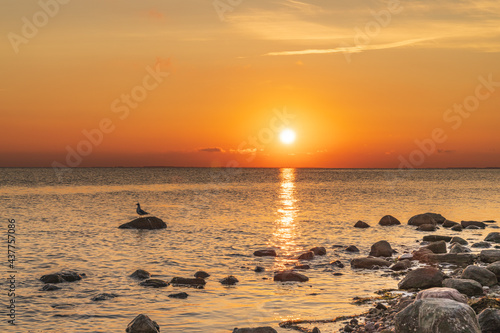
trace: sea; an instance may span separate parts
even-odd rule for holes
[[[387,270],[353,270],[349,263],[351,259],[368,255],[371,245],[380,240],[388,241],[399,255],[416,249],[425,233],[407,225],[408,219],[417,214],[429,212],[440,213],[451,221],[473,220],[500,220],[500,169],[429,169],[407,170],[369,169],[290,169],[156,168],[75,168],[60,174],[49,168],[0,168],[1,245],[0,294],[0,332],[124,332],[128,324],[139,314],[145,314],[158,323],[162,332],[202,332],[229,333],[236,327],[271,326],[279,332],[292,332],[279,326],[280,322],[292,319],[328,319],[365,312],[371,305],[355,305],[352,298],[377,296],[374,292],[383,289],[396,289],[400,277],[391,276]],[[174,277],[191,277],[201,269],[210,274],[204,289],[172,286],[157,289],[140,286],[130,275],[137,269],[148,270],[155,278],[169,281]],[[312,268],[300,272],[310,279],[306,282],[274,282],[274,272],[293,268],[299,255],[316,246],[326,247],[327,254],[302,263]],[[161,230],[125,230],[117,227],[136,218],[136,203],[140,203],[143,209],[166,222],[169,227]],[[59,284],[60,290],[42,291],[43,284],[39,279],[42,275],[67,270],[85,273],[86,277],[76,282]],[[460,236],[472,243],[480,241],[497,226],[492,222],[487,229],[456,232],[441,227],[435,234]],[[400,226],[384,227],[378,225],[380,218],[389,214],[402,221]],[[253,251],[270,248],[277,250],[278,257],[254,257]],[[113,293],[119,297],[97,302],[90,299],[100,293]],[[240,281],[234,286],[224,286],[219,281],[231,274]],[[371,225],[367,230],[352,227],[359,219]],[[188,299],[175,299],[167,296],[180,292],[188,293]],[[350,245],[358,246],[360,253],[351,254],[343,250]],[[332,326],[322,326],[321,333],[338,331]],[[339,259],[346,267],[340,268],[329,264]],[[15,248],[8,247],[9,239],[15,239]],[[254,272],[256,266],[265,267],[265,272]]]

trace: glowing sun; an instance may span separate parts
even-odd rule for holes
[[[291,144],[295,141],[296,137],[296,133],[293,130],[289,129],[284,129],[280,134],[280,139],[282,143],[287,144]]]

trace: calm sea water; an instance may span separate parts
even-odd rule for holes
[[[423,235],[405,223],[411,216],[430,211],[440,213],[452,221],[500,219],[500,170],[421,170],[404,173],[392,170],[258,169],[231,170],[183,168],[100,169],[74,169],[59,180],[51,169],[0,169],[0,201],[2,209],[2,246],[0,330],[12,332],[36,331],[65,332],[123,332],[128,323],[139,313],[147,314],[160,325],[162,332],[231,332],[234,327],[269,325],[281,332],[289,332],[278,328],[279,321],[294,318],[321,319],[364,312],[365,308],[351,304],[353,296],[373,296],[375,290],[397,287],[398,279],[383,277],[384,271],[353,271],[348,261],[355,256],[333,249],[333,245],[357,245],[365,256],[374,242],[385,239],[400,253],[414,249]],[[151,289],[142,287],[128,276],[138,268],[149,270],[156,278],[168,280],[175,276],[190,277],[200,269],[212,274],[204,290],[174,287]],[[7,219],[16,219],[16,321],[17,327],[7,325]],[[328,254],[310,261],[311,269],[304,272],[310,279],[307,283],[275,283],[272,272],[296,264],[295,256],[314,246],[326,246]],[[146,210],[168,223],[167,230],[150,231],[120,230],[118,226],[136,217],[135,205],[138,201]],[[62,290],[51,292],[39,291],[43,285],[38,279],[41,275],[62,270],[75,270],[88,274],[83,281],[62,284]],[[392,214],[404,223],[396,227],[378,227],[377,221],[385,214]],[[491,230],[465,230],[460,236],[473,241],[480,240]],[[256,249],[277,248],[278,258],[256,258],[252,254]],[[228,275],[234,275],[241,281],[234,287],[224,287],[217,281]],[[116,299],[92,303],[91,297],[103,292],[119,294]],[[184,291],[190,295],[187,300],[170,299],[167,294]],[[366,221],[374,227],[364,230],[352,228],[357,220]],[[331,260],[340,260],[347,265],[342,270],[328,265]],[[265,273],[254,273],[255,265],[266,267]],[[440,229],[439,234],[455,234],[451,231]]]

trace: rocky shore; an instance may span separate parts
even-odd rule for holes
[[[423,236],[412,250],[398,253],[388,241],[382,239],[375,242],[367,252],[363,253],[354,245],[334,245],[332,251],[343,251],[355,256],[349,263],[338,260],[331,261],[329,266],[335,269],[333,275],[342,274],[342,270],[379,271],[385,276],[399,281],[397,289],[376,291],[377,297],[362,298],[356,297],[352,299],[353,304],[369,306],[370,310],[361,314],[315,320],[302,319],[280,322],[279,327],[301,332],[316,333],[336,331],[366,333],[372,332],[397,333],[415,332],[464,333],[487,333],[500,332],[500,232],[489,232],[483,241],[471,244],[465,239],[458,236],[464,230],[493,229],[498,228],[494,221],[463,221],[459,223],[448,220],[439,214],[427,213],[410,217],[407,223]],[[307,272],[315,258],[326,256],[329,249],[322,246],[316,246],[294,257],[296,265],[280,271],[272,272],[274,283],[304,283],[310,281]],[[174,277],[168,281],[154,278],[149,272],[139,269],[128,276],[143,288],[165,288],[171,285],[197,289],[205,289],[210,274],[204,271],[198,271],[191,277]],[[70,271],[44,275],[40,279],[44,284],[41,290],[47,292],[59,290],[61,285],[86,279],[85,273]],[[144,314],[139,314],[123,329],[130,333],[160,333],[160,325],[147,315],[147,308]],[[162,229],[167,225],[160,221],[147,221],[138,219],[127,224],[126,228],[151,229]],[[402,222],[388,214],[380,219],[379,226],[390,234],[392,228],[397,228]],[[233,328],[232,333],[277,333],[274,327],[253,327]],[[253,253],[254,258],[280,256],[275,249],[256,249]],[[103,302],[121,296],[110,292],[92,296],[92,302]],[[222,285],[236,288],[239,282],[238,277],[231,275],[217,281]],[[189,297],[189,293],[180,292],[167,295],[178,302]],[[352,227],[363,229],[372,228],[367,222],[359,221]],[[440,235],[438,230],[448,228],[454,230],[454,235]],[[265,272],[265,268],[257,266],[253,269],[258,273]]]
[[[374,243],[368,256],[351,259],[351,269],[378,270],[387,270],[391,276],[401,276],[397,289],[376,291],[380,296],[366,299],[354,298],[353,304],[371,304],[372,308],[364,314],[321,320],[297,320],[282,322],[279,326],[302,332],[317,333],[323,328],[330,333],[334,323],[339,328],[337,332],[348,332],[365,333],[373,332],[392,333],[422,332],[457,333],[489,333],[500,332],[500,232],[490,232],[482,242],[470,244],[464,238],[432,234],[425,235],[414,250],[395,257],[390,244],[384,240]],[[459,223],[450,221],[438,214],[427,213],[412,217],[407,224],[416,226],[418,231],[435,231],[440,228],[454,228],[454,231],[460,232],[465,229],[474,229],[497,228],[494,221],[463,221]],[[386,216],[379,221],[382,226],[399,225],[398,220],[391,216]],[[353,227],[369,229],[369,225],[360,221]],[[480,249],[479,253],[473,253],[472,249]]]

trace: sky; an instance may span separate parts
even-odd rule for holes
[[[44,0],[34,1],[0,0],[0,167],[184,166],[227,167],[409,168],[500,167],[500,3],[496,0],[388,0],[302,0]],[[280,141],[280,133],[286,129],[294,131],[297,139],[289,145]]]

